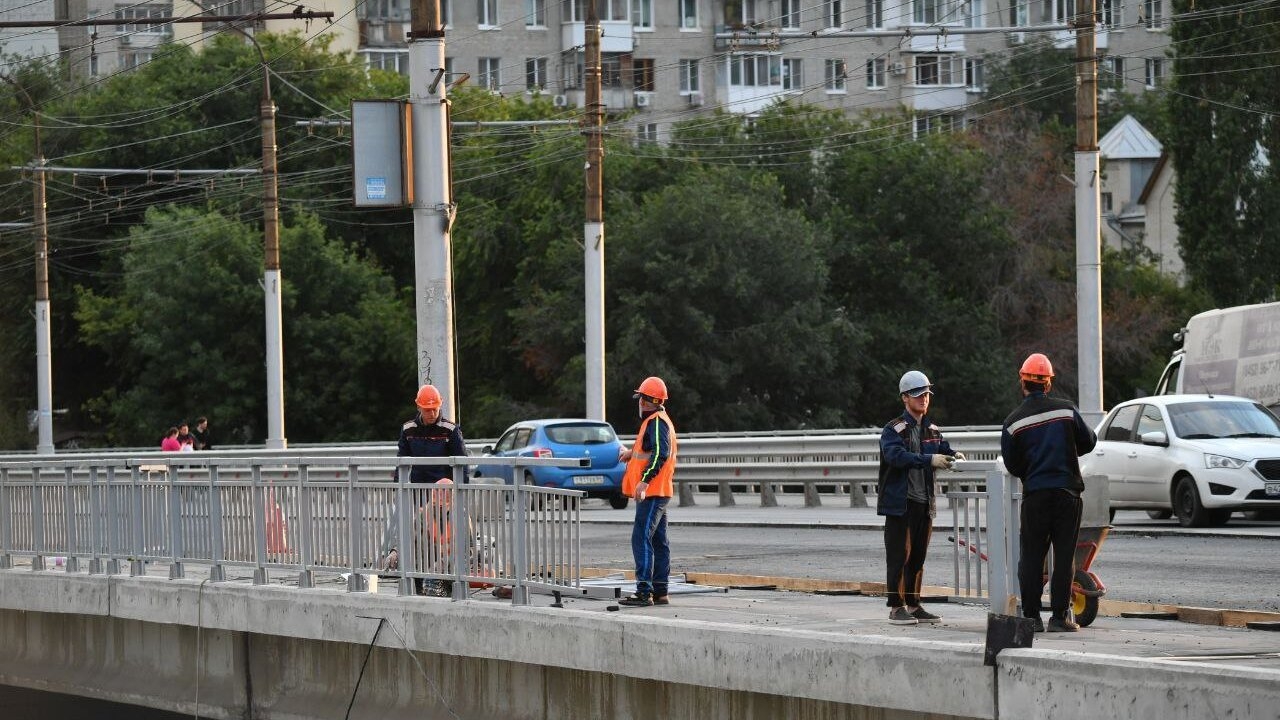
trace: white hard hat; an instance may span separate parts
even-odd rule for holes
[[[906,394],[912,397],[917,397],[927,393],[932,394],[932,385],[926,375],[920,371],[912,370],[904,374],[901,378],[899,384],[899,388],[900,394]]]

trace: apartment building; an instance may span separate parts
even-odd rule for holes
[[[603,100],[611,114],[631,112],[626,121],[640,140],[663,140],[674,123],[720,108],[735,113],[752,114],[783,98],[849,112],[906,108],[912,115],[917,133],[947,129],[963,123],[983,90],[987,66],[1024,49],[1039,35],[1064,48],[1075,46],[1070,31],[1039,31],[1035,28],[1063,25],[1075,14],[1074,0],[640,0],[596,0],[602,28]],[[567,110],[582,106],[586,0],[441,0],[446,24],[447,72],[503,94],[546,93]],[[1104,93],[1122,87],[1134,93],[1158,85],[1165,77],[1169,0],[1100,0],[1100,78]],[[407,72],[408,55],[404,39],[409,24],[410,0],[368,0],[356,7],[360,29],[359,51],[371,65]],[[948,28],[966,33],[910,34]]]
[[[0,28],[0,72],[8,73],[7,65],[16,62],[45,62],[58,57],[58,35],[54,28]],[[52,18],[56,0],[0,0],[0,19],[17,22],[29,22]]]
[[[264,0],[171,0],[152,2],[128,2],[124,0],[49,0],[50,10],[42,17],[60,21],[101,20],[95,25],[57,28],[57,43],[71,77],[79,82],[86,82],[136,67],[150,61],[162,43],[179,42],[197,47],[215,34],[228,31],[225,23],[213,22],[153,24],[145,21],[160,18],[210,16],[238,16],[259,13],[291,13],[294,6],[269,3]],[[260,31],[283,32],[299,30],[309,37],[332,36],[331,51],[355,50],[359,36],[353,0],[307,0],[306,10],[317,12],[334,12],[332,21],[273,20],[244,22],[238,25],[250,34]]]

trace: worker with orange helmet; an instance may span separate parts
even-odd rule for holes
[[[442,395],[433,384],[423,384],[417,392],[415,402],[418,411],[414,418],[404,423],[399,435],[397,457],[463,457],[469,455],[459,425],[441,416]],[[454,474],[451,465],[413,465],[410,470],[409,483],[433,484]],[[398,513],[393,512],[392,521],[383,539],[383,569],[393,570],[398,568],[399,554],[395,546]],[[467,480],[467,468],[463,465],[463,482]]]
[[[899,379],[899,394],[904,406],[904,412],[887,423],[880,438],[880,458],[877,488],[877,514],[884,517],[884,541],[886,553],[886,594],[890,623],[899,625],[940,622],[939,616],[928,611],[921,604],[923,569],[936,510],[934,470],[951,468],[956,461],[964,459],[964,455],[953,450],[928,415],[934,385],[922,371],[910,370]]]
[[[622,492],[637,501],[631,541],[636,570],[636,592],[620,601],[624,606],[668,605],[670,554],[667,536],[667,506],[673,494],[673,478],[676,465],[677,443],[675,428],[665,409],[668,393],[665,382],[660,377],[652,376],[645,379],[634,391],[641,423],[632,449],[619,451],[619,460],[627,463],[622,482]]]
[[[1023,490],[1021,510],[1021,556],[1019,574],[1023,615],[1033,619],[1036,631],[1075,632],[1080,628],[1069,615],[1075,552],[1083,507],[1081,494],[1084,489],[1078,458],[1094,449],[1097,437],[1073,404],[1067,400],[1048,396],[1054,375],[1052,364],[1043,353],[1033,353],[1026,358],[1019,372],[1023,403],[1006,418],[1001,435],[1001,450],[1004,466],[1009,473],[1021,479]],[[1046,628],[1041,619],[1044,563],[1050,546],[1053,550],[1054,561],[1050,581],[1051,617]]]

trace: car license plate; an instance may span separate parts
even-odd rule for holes
[[[587,486],[604,485],[606,482],[606,477],[599,475],[591,475],[587,476],[579,476],[574,479],[574,484],[577,486]]]
[[[1270,497],[1280,496],[1280,482],[1267,482],[1265,485],[1265,494]]]

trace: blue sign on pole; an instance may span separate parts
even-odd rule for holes
[[[366,197],[371,200],[382,200],[386,199],[387,185],[385,177],[370,177],[366,179]]]

